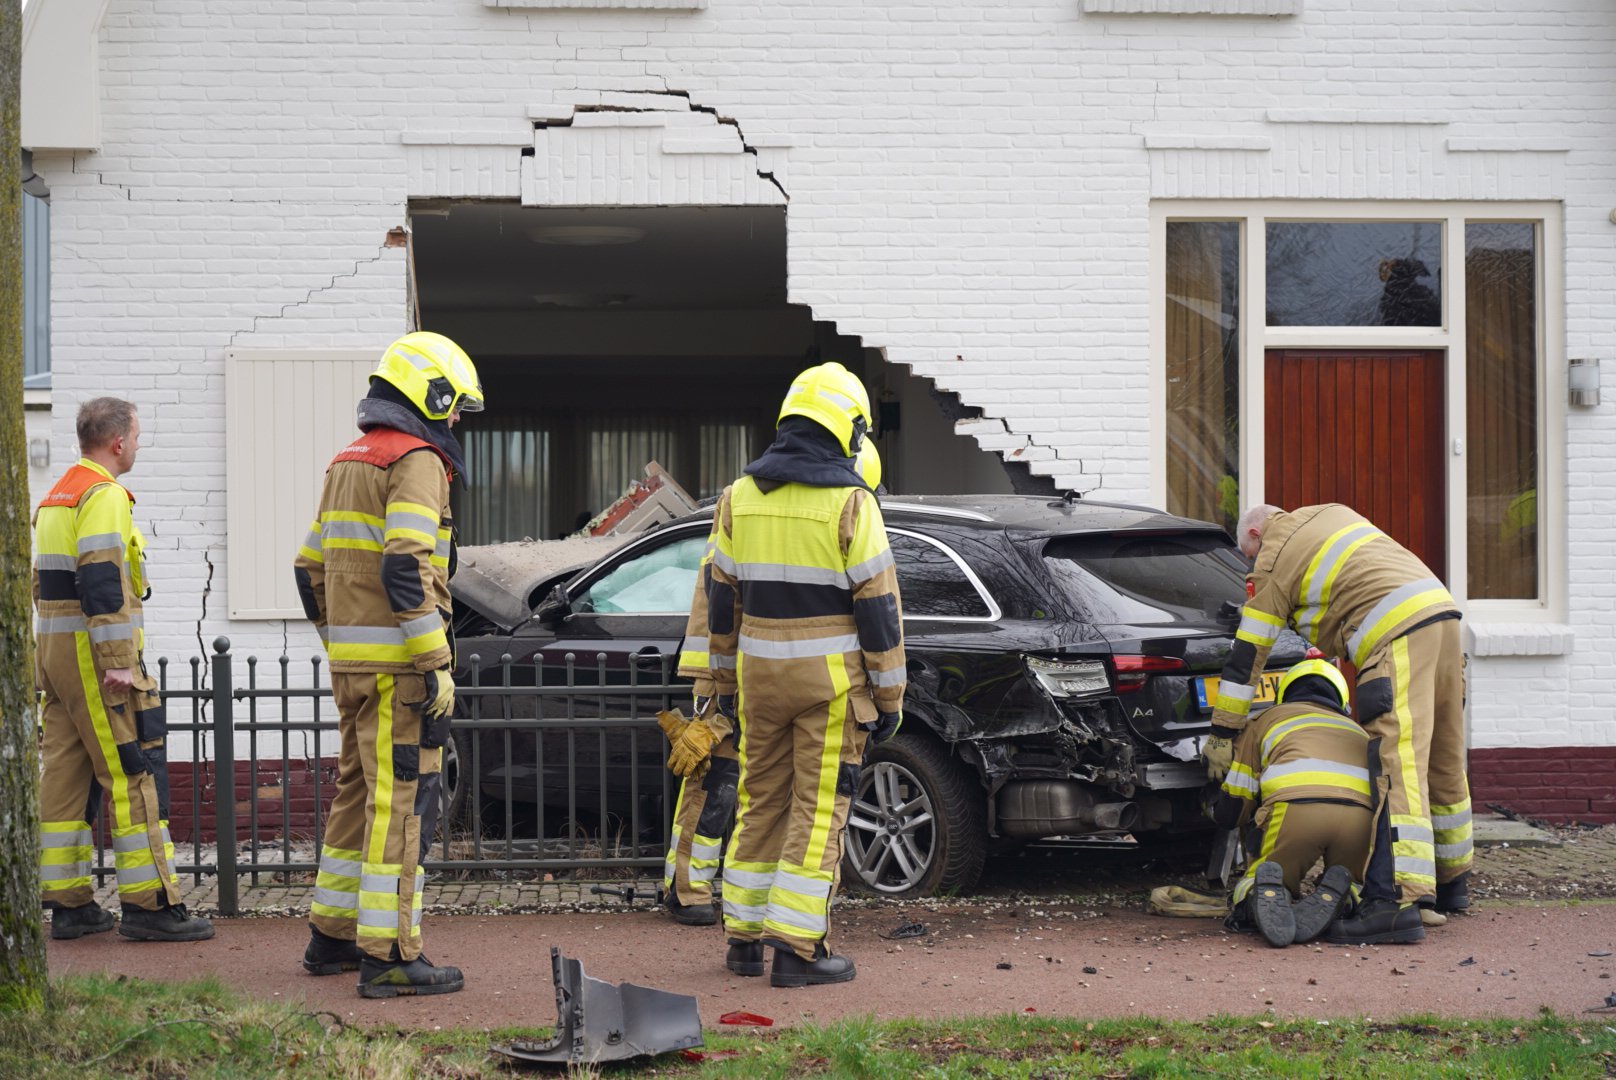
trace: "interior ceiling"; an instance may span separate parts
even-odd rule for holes
[[[415,266],[423,311],[538,311],[572,309],[729,310],[781,307],[786,304],[786,237],[783,207],[634,207],[530,208],[513,201],[412,202]],[[578,243],[579,233],[599,235],[601,227],[626,242]],[[565,244],[534,239],[538,236],[574,241]]]

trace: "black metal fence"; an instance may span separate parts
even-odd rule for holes
[[[666,744],[656,724],[656,711],[683,703],[690,686],[674,680],[674,657],[565,654],[516,663],[509,657],[467,657],[450,745],[445,748],[441,818],[424,866],[433,876],[527,878],[586,872],[596,875],[660,873],[677,794],[677,781],[665,768]],[[267,680],[256,657],[239,660],[220,636],[208,661],[190,659],[188,686],[178,686],[168,660],[159,660],[159,682],[168,707],[177,873],[197,881],[216,875],[220,913],[238,912],[240,884],[312,881],[341,749],[340,719],[319,657],[309,661],[306,677],[283,655]],[[104,836],[95,873],[100,881],[113,874]]]

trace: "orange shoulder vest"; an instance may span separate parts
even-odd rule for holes
[[[431,450],[443,459],[447,470],[452,471],[447,456],[431,443],[392,428],[378,427],[372,429],[338,453],[333,459],[332,464],[347,461],[357,461],[383,468],[389,467],[406,454],[422,448]]]
[[[79,464],[73,464],[40,503],[39,509],[51,507],[77,507],[88,492],[97,485],[111,483],[123,490],[132,505],[135,501],[134,495],[116,481],[97,471]]]

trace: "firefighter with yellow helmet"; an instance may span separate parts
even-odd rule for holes
[[[676,712],[661,712],[658,720],[670,741],[669,767],[683,778],[665,861],[664,904],[675,919],[686,925],[714,925],[718,917],[713,902],[712,885],[721,863],[723,839],[733,822],[739,775],[737,739],[733,721],[715,709],[714,684],[710,674],[707,638],[708,609],[704,584],[706,566],[712,555],[709,545],[695,589],[679,664],[679,674],[694,680],[694,720],[687,721]],[[882,480],[881,459],[873,442],[865,439],[856,457],[856,470],[870,491],[879,490]]]
[[[438,780],[454,702],[449,581],[455,558],[449,484],[466,471],[462,450],[452,430],[463,412],[482,411],[485,397],[472,360],[451,339],[434,333],[415,331],[387,348],[356,411],[360,437],[336,455],[328,469],[316,518],[294,562],[298,593],[327,650],[340,725],[339,775],[319,861],[304,968],[314,975],[359,970],[359,995],[372,998],[455,992],[464,986],[459,969],[432,965],[421,952],[422,877],[418,863],[433,831],[439,801]]]
[[[132,402],[103,396],[83,403],[75,421],[82,456],[44,497],[35,515],[33,592],[38,615],[36,679],[43,693],[43,773],[41,781],[41,899],[53,909],[51,937],[68,940],[114,928],[114,916],[94,901],[92,867],[94,851],[93,822],[104,793],[109,796],[122,936],[145,941],[200,941],[215,934],[210,920],[189,914],[181,902],[167,820],[166,719],[157,684],[144,665],[143,602],[149,594],[144,562],[144,539],[133,519],[134,496],[118,480],[136,463],[141,421]]]
[[[770,983],[787,987],[850,981],[856,974],[854,962],[826,947],[831,899],[837,884],[843,830],[867,741],[884,742],[899,730],[906,675],[897,577],[879,505],[854,465],[872,423],[868,395],[862,383],[839,363],[824,363],[800,373],[784,399],[774,441],[719,498],[704,581],[708,606],[707,644],[717,712],[739,726],[738,812],[723,871],[724,922],[730,945],[725,964],[737,975],[763,975],[765,945],[775,948]]]
[[[1284,511],[1266,503],[1245,511],[1236,528],[1241,551],[1254,561],[1236,641],[1224,669],[1211,722],[1212,736],[1203,748],[1209,778],[1221,779],[1253,699],[1257,677],[1281,630],[1290,625],[1324,653],[1351,661],[1357,669],[1357,709],[1375,745],[1371,753],[1377,813],[1361,904],[1331,927],[1327,939],[1340,944],[1410,943],[1423,939],[1421,906],[1433,905],[1438,912],[1463,910],[1469,906],[1467,881],[1473,857],[1471,804],[1467,778],[1463,709],[1463,660],[1458,607],[1444,585],[1420,559],[1346,505],[1325,504]]]
[[[1289,669],[1280,682],[1277,702],[1248,724],[1240,734],[1212,816],[1220,827],[1233,828],[1254,820],[1262,835],[1251,865],[1233,889],[1231,923],[1238,928],[1255,927],[1273,947],[1310,941],[1326,930],[1349,900],[1352,882],[1361,881],[1369,850],[1373,808],[1367,768],[1369,737],[1348,715],[1348,684],[1338,668],[1324,659],[1307,659]],[[1313,891],[1298,903],[1302,878],[1322,856],[1326,869]]]

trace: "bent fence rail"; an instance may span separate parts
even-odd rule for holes
[[[618,658],[570,653],[525,662],[469,656],[469,685],[459,686],[451,743],[445,750],[440,821],[424,866],[433,876],[487,874],[512,877],[582,871],[661,871],[678,783],[665,767],[666,748],[655,714],[689,693],[689,685],[673,678],[674,656]],[[216,875],[220,913],[237,914],[241,879],[254,885],[314,874],[338,771],[359,764],[342,760],[339,716],[320,659],[310,661],[305,679],[283,655],[266,681],[256,657],[240,660],[221,636],[210,658],[189,660],[189,686],[178,686],[166,658],[159,661],[159,683],[169,711],[169,753],[189,760],[172,762],[170,819],[176,846],[175,870],[197,883]],[[95,875],[101,882],[114,874],[102,814]]]

